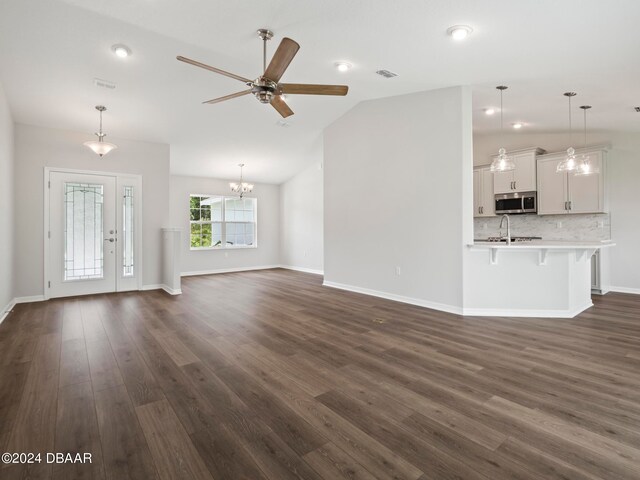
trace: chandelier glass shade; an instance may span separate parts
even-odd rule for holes
[[[230,182],[230,188],[233,193],[238,193],[240,198],[244,198],[243,197],[245,193],[250,193],[255,185],[243,181],[243,170],[244,164],[239,164],[240,170],[241,168],[240,181],[238,182]]]
[[[496,172],[502,172],[511,171],[515,169],[515,164],[511,158],[506,154],[506,150],[501,147],[498,152],[498,156],[494,158],[490,166],[490,171],[495,173]],[[501,134],[503,131],[503,91],[507,89],[507,86],[500,86],[496,87],[500,92],[500,126]]]
[[[101,157],[102,157],[118,147],[114,144],[103,141],[106,134],[102,132],[102,115],[103,111],[106,111],[106,107],[100,105],[95,107],[100,113],[100,119],[99,132],[94,134],[98,137],[98,140],[89,141],[84,143],[84,145],[91,149],[95,153]]]

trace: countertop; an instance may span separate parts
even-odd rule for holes
[[[615,246],[614,242],[610,240],[600,241],[587,241],[535,240],[523,242],[514,242],[509,245],[504,242],[492,242],[480,240],[475,240],[473,244],[467,245],[471,248],[476,249],[549,249],[557,250],[568,249],[594,249],[605,248]]]

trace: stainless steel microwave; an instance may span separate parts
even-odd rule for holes
[[[520,192],[518,193],[496,194],[495,197],[495,214],[512,214],[535,213],[537,212],[537,192]]]

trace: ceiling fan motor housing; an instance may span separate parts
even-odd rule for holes
[[[277,83],[270,80],[264,77],[260,77],[251,84],[251,91],[255,96],[261,103],[270,103],[276,91],[277,87]]]

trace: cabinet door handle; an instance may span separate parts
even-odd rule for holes
[[[483,211],[483,207],[480,207],[480,212],[482,215]]]
[[[514,181],[514,190],[517,190],[517,181]]]
[[[571,210],[572,208],[572,203],[570,200],[568,203],[568,209]]]
[[[567,211],[568,209],[567,207],[568,203],[566,200],[564,203],[564,210]]]

